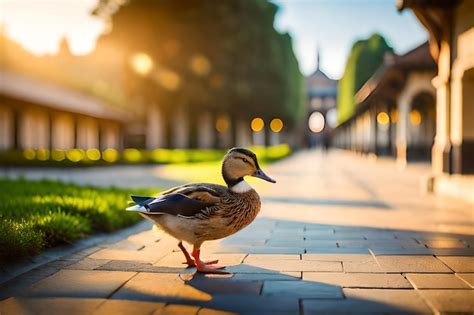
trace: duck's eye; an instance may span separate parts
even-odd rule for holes
[[[245,163],[249,163],[250,165],[250,163],[246,158],[242,158],[242,159]]]

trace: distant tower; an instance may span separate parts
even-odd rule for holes
[[[316,60],[317,64],[316,67],[316,71],[319,70],[320,70],[320,50],[319,45],[317,45],[316,56]]]
[[[67,38],[66,37],[62,37],[59,44],[58,56],[64,56],[69,57],[73,54],[71,54],[69,42]]]

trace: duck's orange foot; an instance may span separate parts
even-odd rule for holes
[[[217,264],[219,260],[212,260],[210,261],[202,261],[203,264],[208,265],[212,265]],[[192,260],[188,261],[182,263],[188,265],[188,267],[196,267],[196,263]]]
[[[197,271],[201,273],[212,274],[228,274],[230,273],[221,269],[224,269],[225,267],[226,266],[210,265],[203,263],[202,264],[198,263],[196,267],[197,267]]]

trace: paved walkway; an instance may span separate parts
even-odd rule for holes
[[[413,165],[403,172],[398,172],[391,161],[381,160],[374,162],[348,153],[333,152],[327,157],[318,152],[303,152],[270,167],[267,173],[278,180],[276,186],[261,182],[255,185],[263,197],[264,203],[261,215],[250,227],[225,240],[205,243],[202,253],[210,258],[219,258],[231,275],[197,275],[193,268],[183,269],[181,253],[177,251],[175,241],[157,231],[147,230],[112,244],[94,246],[50,263],[0,286],[0,314],[118,314],[228,314],[233,313],[258,314],[381,313],[421,313],[474,312],[474,228],[473,205],[454,200],[423,194],[421,178],[430,171],[426,164]]]

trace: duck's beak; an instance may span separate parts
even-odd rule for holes
[[[272,183],[276,183],[276,181],[267,175],[259,168],[258,168],[257,172],[253,175],[251,176],[259,178]]]

